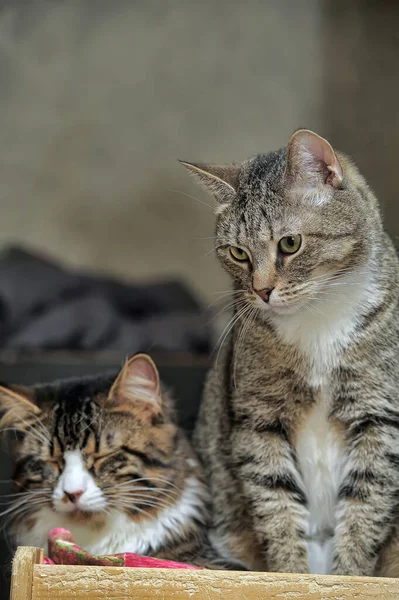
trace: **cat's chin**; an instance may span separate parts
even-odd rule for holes
[[[268,304],[259,299],[261,298],[256,298],[253,303],[256,308],[260,309],[262,315],[266,318],[275,316],[279,316],[292,315],[300,311],[303,307],[305,303],[300,300],[298,300],[289,304],[285,302],[282,302],[279,298],[273,299],[273,296]]]
[[[72,524],[91,524],[100,525],[104,522],[106,518],[106,514],[104,512],[92,511],[87,511],[79,509],[69,513],[61,513],[63,518],[67,520]]]
[[[77,508],[77,509],[68,512],[60,511],[54,508],[54,512],[71,523],[77,524],[78,523],[87,523],[98,522],[103,521],[105,517],[105,513],[102,511],[91,511]]]
[[[302,306],[302,305],[298,303],[299,304],[289,305],[283,305],[271,306],[270,311],[273,314],[279,316],[291,315],[295,314],[299,312]]]
[[[296,303],[291,305],[274,304],[269,304],[261,306],[257,305],[257,308],[261,308],[261,314],[266,318],[277,316],[277,317],[282,316],[280,317],[291,315],[298,313],[303,305],[299,303]]]

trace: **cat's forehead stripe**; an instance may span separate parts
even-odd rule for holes
[[[99,443],[97,427],[95,422],[98,417],[95,405],[91,398],[87,397],[81,400],[81,403],[78,407],[74,402],[73,404],[65,400],[60,402],[55,409],[55,414],[53,436],[57,439],[61,449],[75,445],[79,442],[80,446],[85,446],[91,433],[95,435],[97,448]]]

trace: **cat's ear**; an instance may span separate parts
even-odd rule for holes
[[[159,374],[155,364],[149,356],[144,354],[138,354],[128,360],[122,369],[114,383],[109,393],[108,400],[108,406],[115,412],[133,412],[136,414],[150,415],[159,414],[162,408],[162,403]]]
[[[342,168],[338,159],[332,147],[329,142],[310,130],[302,129],[297,131],[292,135],[288,145],[286,174],[302,182],[306,185],[316,185],[325,184],[337,189],[341,187],[343,177]]]
[[[27,425],[31,424],[31,417],[37,417],[41,412],[37,405],[35,404],[33,390],[19,386],[13,386],[10,388],[4,386],[0,386],[0,429],[14,428],[22,431]]]
[[[187,168],[192,176],[210,192],[214,195],[218,202],[225,204],[231,201],[236,195],[239,182],[240,164],[215,165],[211,165],[178,161]]]

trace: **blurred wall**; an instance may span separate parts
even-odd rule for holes
[[[0,243],[15,241],[46,249],[71,265],[90,267],[128,277],[181,276],[205,297],[228,286],[225,278],[212,253],[212,239],[200,240],[213,235],[213,218],[212,200],[193,184],[175,158],[226,162],[285,145],[292,130],[302,125],[321,130],[323,69],[322,14],[323,2],[312,0],[233,1],[229,0],[189,2],[183,0],[107,1],[70,0],[66,2],[5,2],[0,17]]]
[[[399,238],[398,162],[399,154],[399,3],[394,0],[352,0],[348,2],[329,0],[324,3],[323,33],[324,77],[322,106],[324,131],[339,148],[352,155],[361,170],[381,201],[386,228],[398,246]]]

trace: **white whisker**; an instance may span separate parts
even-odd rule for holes
[[[219,348],[216,360],[216,364],[218,364],[220,353],[224,343],[228,336],[231,331],[235,325],[248,311],[252,309],[252,305],[246,304],[238,310],[229,322],[225,328],[222,334]]]
[[[23,492],[19,492],[8,494],[2,494],[1,498],[19,498],[33,496],[42,494],[46,492],[52,492],[51,488],[42,488],[39,490],[30,490]],[[0,503],[1,505],[1,500]]]
[[[35,499],[25,499],[19,503],[15,503],[5,510],[0,512],[0,517],[4,516],[11,513],[16,513],[19,509],[24,508],[28,509],[31,507],[48,502],[48,498],[39,498]]]
[[[212,322],[221,314],[226,311],[231,310],[235,308],[239,308],[241,306],[248,303],[245,299],[239,299],[221,308],[210,320],[210,322]]]
[[[158,481],[167,485],[174,488],[180,492],[180,488],[174,484],[169,480],[165,478],[159,477],[140,477],[142,478],[137,478],[124,482],[103,488],[103,490],[108,490],[117,488],[122,487],[128,485],[133,485],[141,481],[154,482]],[[154,487],[153,490],[157,490],[168,489],[166,488],[160,488]],[[147,490],[152,488],[146,486],[142,488]]]
[[[158,499],[145,498],[137,497],[132,498],[115,498],[112,503],[113,506],[122,506],[133,507],[137,504],[151,506],[157,508],[164,508],[166,509],[173,505],[173,502],[169,503],[163,502],[159,502]]]
[[[157,488],[137,487],[132,487],[131,489],[125,490],[115,490],[116,494],[105,493],[104,496],[108,498],[111,497],[117,497],[128,496],[138,494],[145,492],[149,492],[153,491],[154,492],[153,496],[158,495],[162,498],[173,497],[178,498],[182,492],[174,490],[170,490]],[[101,496],[101,493],[98,495]]]
[[[216,251],[217,249],[216,247],[212,247],[210,250],[203,255],[202,256],[201,258],[205,258],[211,254],[211,253]]]
[[[214,208],[210,205],[203,201],[193,196],[192,195],[182,191],[170,189],[166,189],[166,191],[173,193],[178,193],[196,201],[206,206],[212,210],[213,212],[214,210]]]
[[[239,358],[239,351],[244,342],[245,336],[247,332],[254,320],[255,315],[259,309],[256,307],[252,307],[252,309],[245,317],[239,333],[237,340],[235,344],[234,358],[233,375],[234,386],[236,387],[236,375],[237,365]]]

